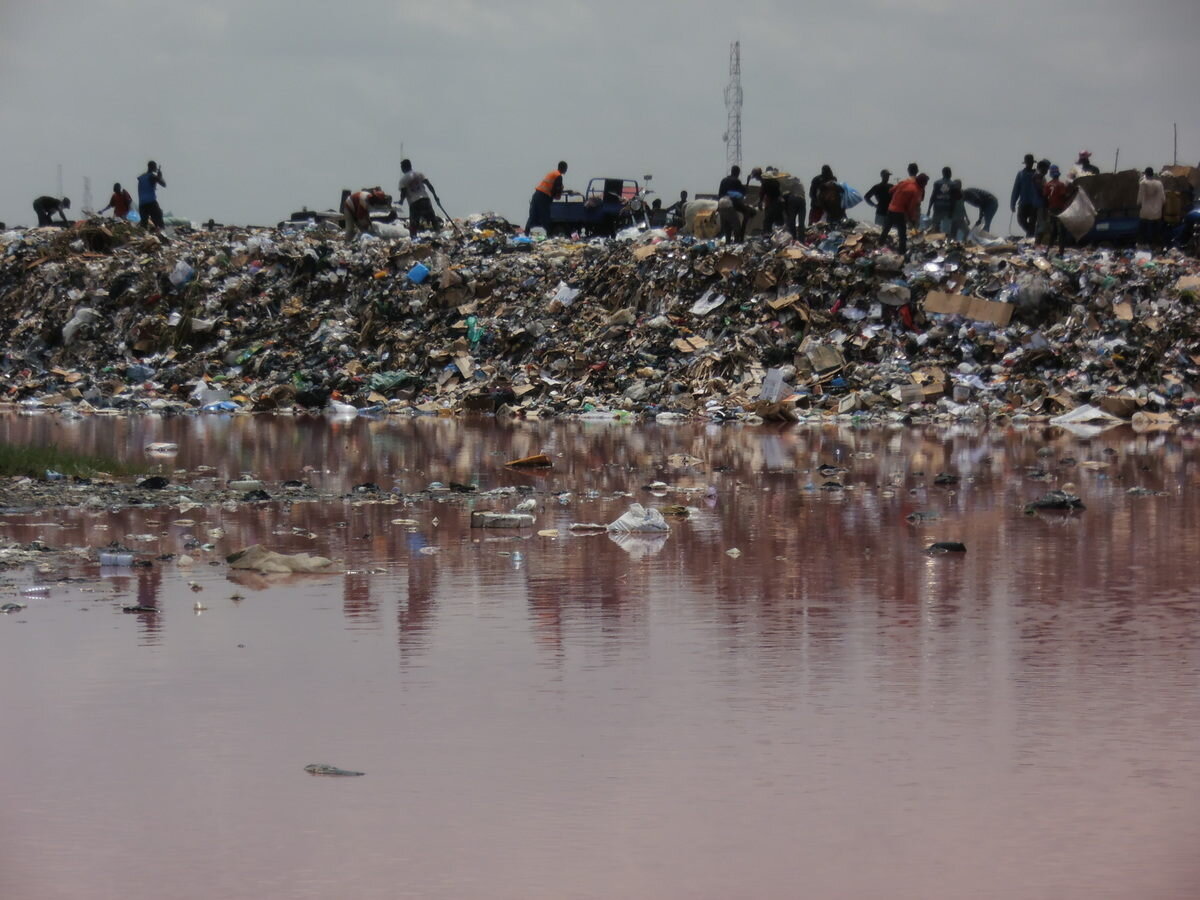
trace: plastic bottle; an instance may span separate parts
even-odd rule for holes
[[[115,567],[129,567],[133,565],[134,555],[132,552],[102,551],[98,554],[100,566]]]

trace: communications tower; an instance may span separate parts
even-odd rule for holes
[[[742,153],[741,113],[743,98],[740,73],[740,41],[735,41],[730,47],[729,70],[729,81],[725,89],[724,96],[727,113],[727,127],[723,138],[726,144],[727,164],[741,166]]]

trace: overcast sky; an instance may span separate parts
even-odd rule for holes
[[[884,166],[898,172],[913,159],[936,178],[941,166],[1000,195],[1003,210],[1023,153],[1032,152],[1068,167],[1082,147],[1107,171],[1119,146],[1121,168],[1158,166],[1172,159],[1172,123],[1178,121],[1180,163],[1200,163],[1200,125],[1195,52],[1200,34],[1199,0],[905,0],[851,0],[822,4],[783,2],[503,0],[359,0],[338,4],[313,0],[54,0],[0,0],[0,107],[5,163],[0,186],[0,221],[33,224],[32,199],[57,192],[57,165],[76,210],[82,204],[82,177],[90,175],[95,206],[103,206],[115,180],[131,188],[151,157],[162,163],[168,187],[159,194],[164,211],[196,220],[272,224],[300,207],[335,206],[341,188],[381,184],[394,194],[402,150],[432,180],[452,215],[491,209],[523,225],[533,185],[561,158],[571,163],[566,186],[582,190],[589,176],[654,177],[653,185],[669,203],[680,189],[713,192],[726,167],[724,91],[731,40],[741,40],[744,168],[771,163],[808,179],[827,161],[838,176],[865,192]]]

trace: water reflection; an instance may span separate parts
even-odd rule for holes
[[[1200,734],[1200,593],[1191,564],[1200,550],[1196,435],[1186,430],[1143,435],[1122,428],[1084,439],[1047,427],[925,429],[626,427],[422,419],[330,422],[317,417],[96,419],[64,424],[45,416],[0,419],[6,440],[49,441],[95,453],[136,456],[151,441],[175,441],[181,450],[163,469],[176,481],[255,475],[274,496],[282,480],[300,478],[334,498],[171,509],[74,510],[3,516],[0,537],[65,546],[129,545],[148,556],[188,553],[196,562],[100,573],[81,564],[32,578],[100,577],[107,592],[75,603],[154,606],[159,612],[133,615],[139,646],[188,659],[214,627],[228,644],[255,639],[283,655],[291,640],[303,645],[302,663],[261,658],[241,702],[293,703],[294,679],[321,696],[310,665],[339,692],[321,714],[337,719],[342,703],[362,716],[348,729],[392,754],[399,746],[435,778],[447,756],[468,772],[477,752],[526,777],[470,783],[484,801],[468,816],[448,798],[423,796],[426,808],[464,825],[480,847],[489,839],[473,818],[539,797],[572,797],[528,817],[534,836],[585,833],[613,852],[638,856],[638,821],[670,820],[682,837],[668,848],[695,867],[695,798],[714,810],[710,847],[726,846],[737,826],[767,847],[777,833],[800,834],[833,861],[878,850],[879,879],[870,861],[834,877],[815,859],[823,884],[858,884],[842,896],[989,896],[943,870],[940,850],[968,833],[996,849],[980,819],[993,820],[1018,859],[1037,854],[1051,832],[1082,883],[1055,896],[1094,896],[1109,876],[1132,885],[1116,836],[1091,825],[1109,800],[1163,847],[1168,819],[1180,834],[1200,839],[1193,747]],[[472,509],[511,509],[515,501],[451,494],[404,498],[434,481],[535,489],[537,528],[518,532],[470,528]],[[331,575],[276,578],[209,565],[250,543],[337,559]],[[694,507],[665,537],[572,534],[571,522],[611,522],[633,501]],[[758,896],[786,896],[788,853],[740,852],[763,876]],[[1024,513],[1025,505],[1050,489],[1072,489],[1088,506],[1084,513]],[[889,882],[883,861],[916,868],[949,891],[922,892]],[[555,460],[547,473],[505,469],[505,460],[545,451]],[[909,843],[891,815],[929,806]],[[647,875],[626,896],[678,896]],[[189,580],[215,613],[192,618]],[[923,552],[933,541],[963,541],[966,554]],[[1161,820],[1154,817],[1168,794],[1190,798]],[[421,843],[418,829],[356,807]],[[424,871],[423,896],[455,893]],[[1170,853],[1158,870],[1181,874],[1188,863]],[[996,876],[1012,895],[1030,895],[1016,879]],[[802,782],[804,802],[777,787]],[[957,844],[977,867],[985,851]],[[670,485],[660,498],[644,489],[655,480]],[[610,795],[639,815],[606,808]],[[376,684],[387,703],[370,705]]]

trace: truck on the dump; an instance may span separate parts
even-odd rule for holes
[[[591,178],[584,193],[565,192],[562,199],[554,201],[551,206],[551,223],[548,236],[567,235],[577,232],[595,236],[612,236],[623,224],[632,223],[631,207],[637,203],[643,194],[638,180],[612,177]]]
[[[1126,244],[1136,241],[1139,227],[1138,185],[1143,173],[1133,169],[1120,172],[1078,176],[1072,183],[1072,189],[1085,193],[1095,210],[1095,220],[1091,229],[1079,240],[1079,244]],[[1164,208],[1164,224],[1169,231],[1179,226],[1192,208],[1194,199],[1200,191],[1200,168],[1185,166],[1165,166],[1159,171],[1166,197]]]

